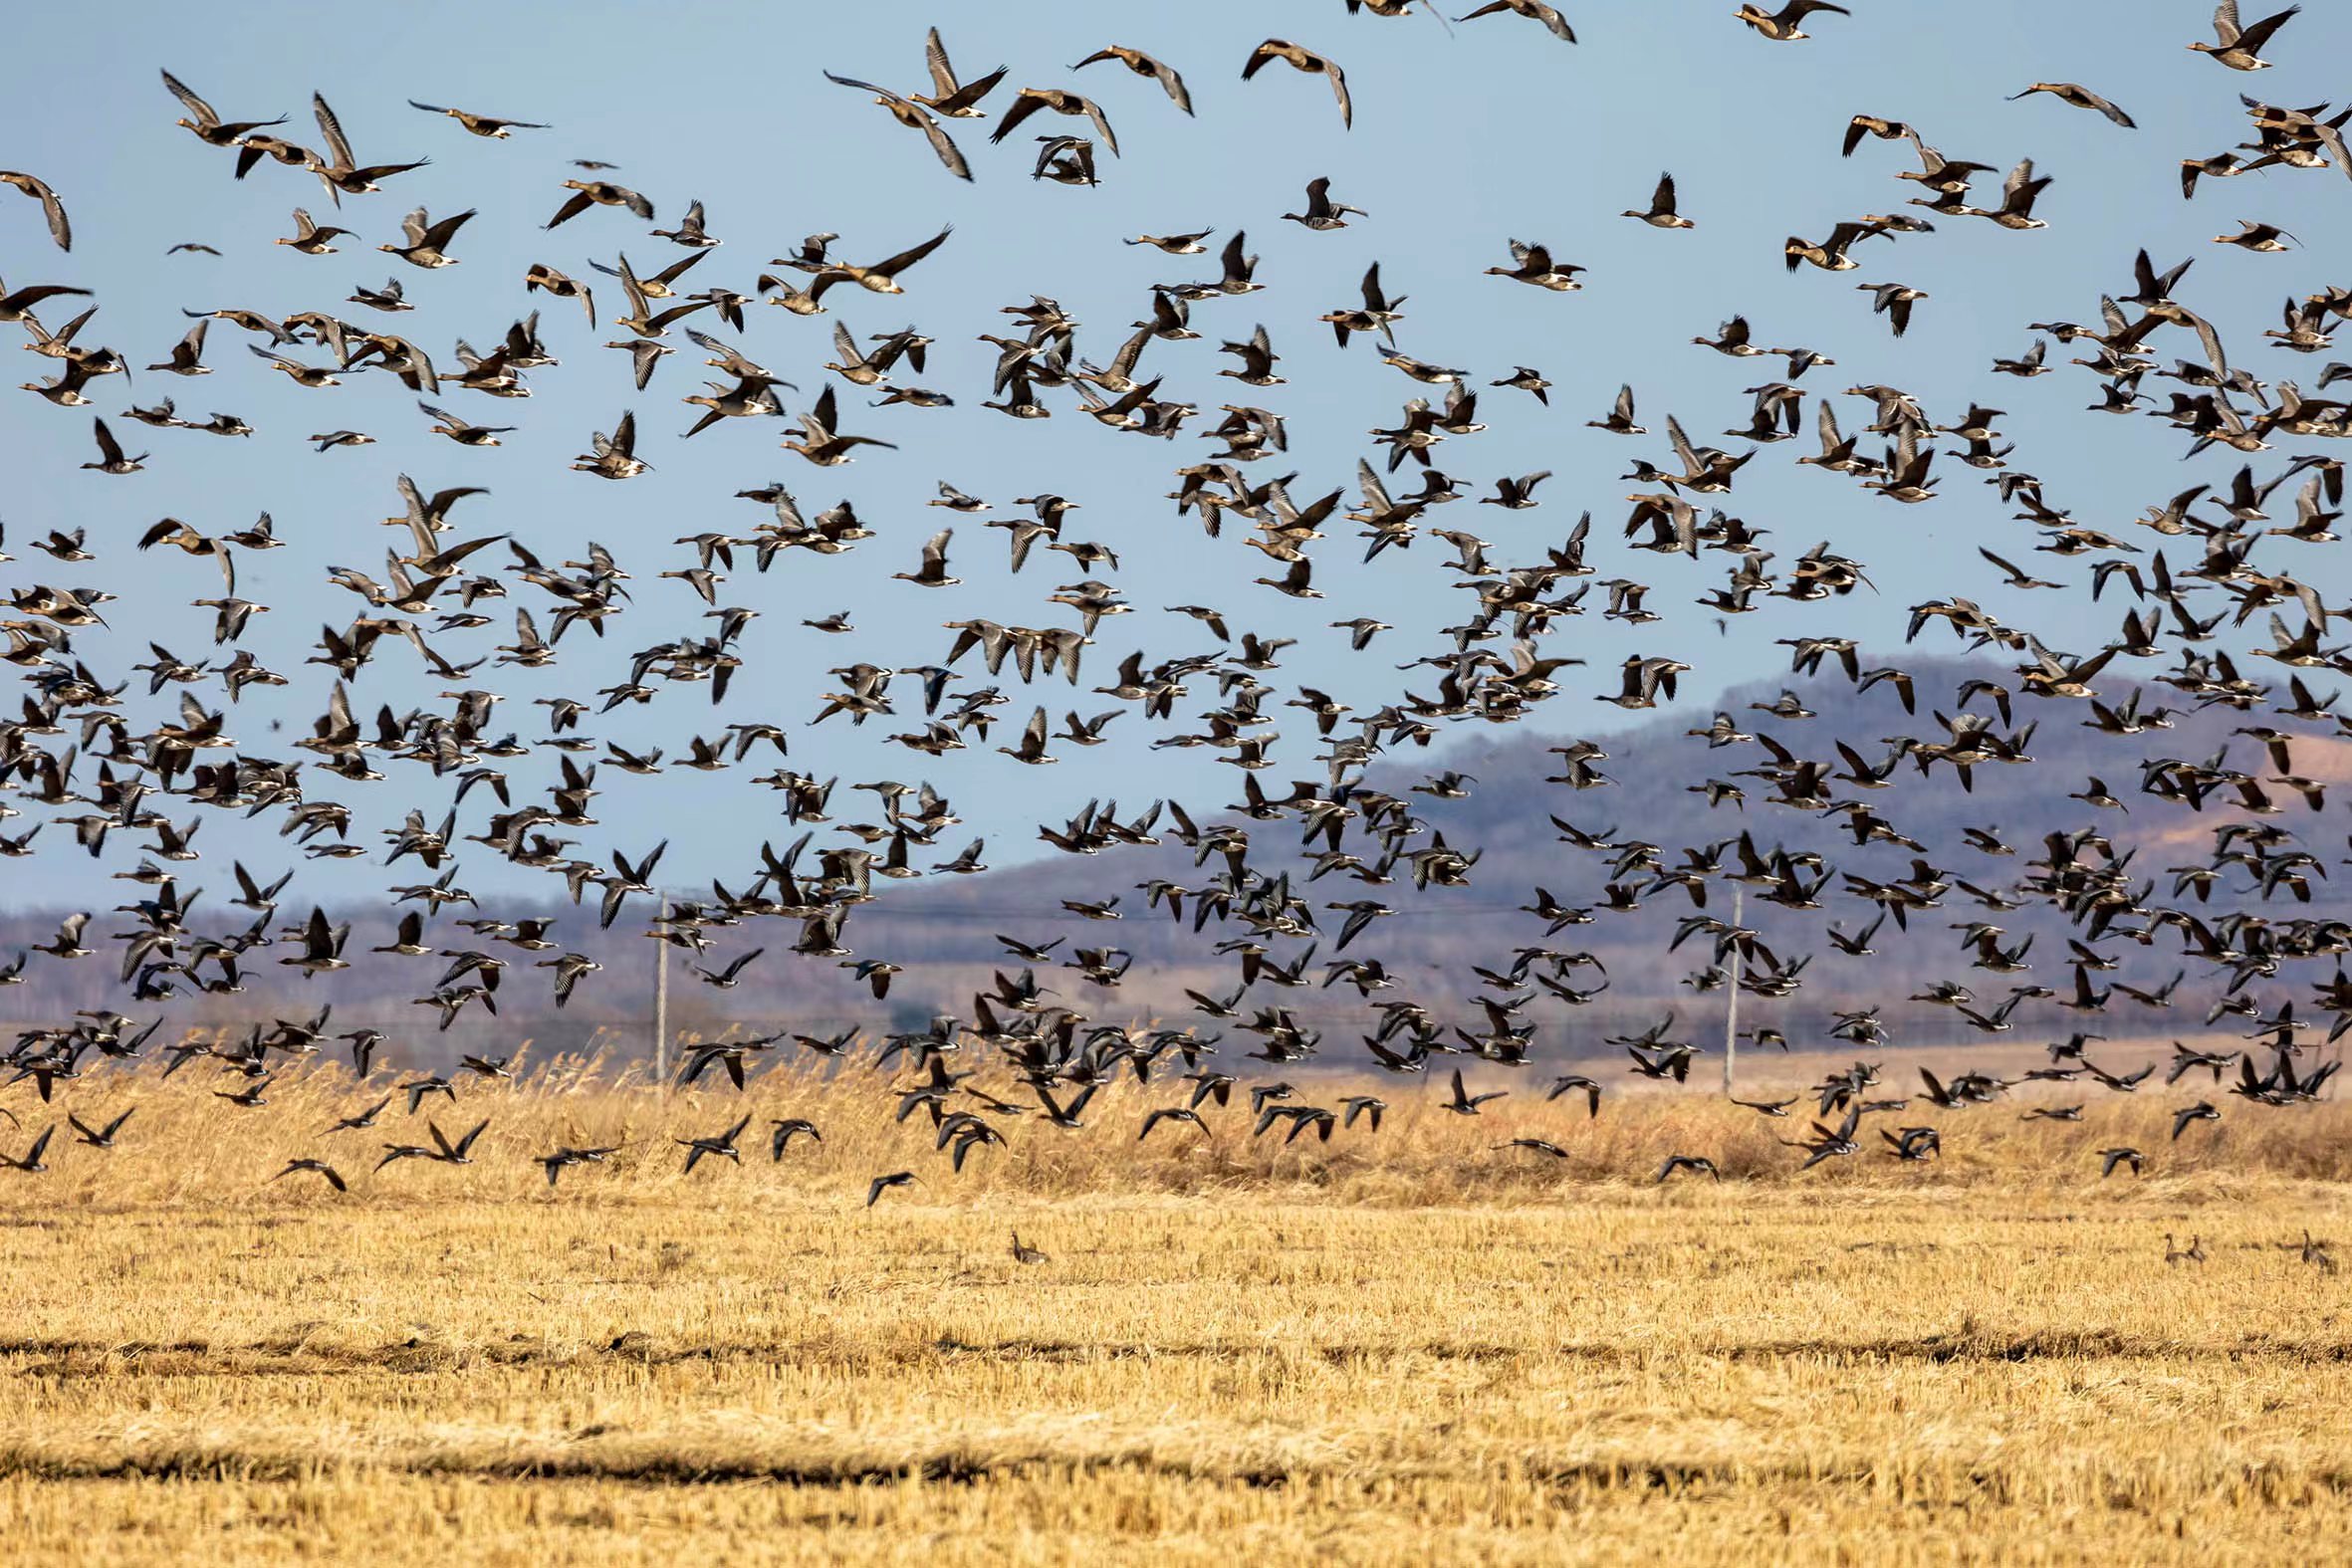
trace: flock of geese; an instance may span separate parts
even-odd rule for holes
[[[131,1012],[90,1009],[25,1029],[8,1052],[13,1170],[48,1171],[61,1125],[79,1159],[137,1137],[133,1109],[100,1124],[74,1090],[119,1063],[196,1067],[240,1110],[291,1064],[347,1048],[359,1096],[278,1175],[347,1190],[347,1169],[470,1164],[489,1117],[451,1137],[441,1114],[512,1076],[508,1058],[471,1054],[451,1073],[400,1072],[400,1041],[375,1028],[339,1030],[331,1006],[197,1042],[165,1030],[174,998],[286,994],[359,964],[411,966],[419,1027],[529,1003],[563,1007],[601,965],[579,950],[579,931],[639,927],[733,989],[768,962],[839,965],[881,1000],[900,966],[856,948],[853,917],[884,881],[985,871],[982,840],[950,856],[946,780],[855,784],[855,810],[821,764],[834,720],[890,727],[912,771],[969,752],[1036,767],[1067,747],[1208,747],[1243,773],[1233,807],[1091,803],[1040,828],[1074,857],[1179,843],[1198,885],[1145,883],[1143,910],[1112,895],[1039,912],[1066,929],[1001,937],[1008,969],[966,1015],[886,1035],[872,1053],[945,1170],[876,1174],[865,1197],[947,1178],[1022,1127],[1082,1127],[1122,1084],[1172,1078],[1188,1086],[1141,1117],[1138,1139],[1215,1137],[1212,1119],[1310,1145],[1376,1137],[1388,1106],[1269,1074],[1330,1056],[1281,992],[1345,986],[1378,1013],[1355,1064],[1447,1075],[1443,1112],[1470,1118],[1536,1056],[1537,1000],[1587,1004],[1607,987],[1593,956],[1548,945],[1561,931],[1681,894],[1716,988],[1788,999],[1812,960],[1723,916],[1736,883],[1756,905],[1866,914],[1828,940],[1865,967],[1878,943],[1963,910],[1963,977],[1909,998],[1998,1036],[2023,999],[2160,1015],[2184,976],[2159,986],[2106,980],[2132,948],[2175,954],[2243,1046],[2127,1069],[2101,1061],[2087,1025],[2021,1079],[1925,1071],[1898,1092],[1871,1061],[1831,1075],[1811,1095],[1738,1102],[1761,1117],[1808,1120],[1805,1168],[1868,1156],[1931,1163],[1961,1113],[2029,1081],[2171,1097],[2171,1141],[2209,1134],[2232,1100],[2276,1113],[2318,1098],[2338,1064],[2315,1054],[2352,1024],[2351,925],[2306,912],[2343,817],[2299,762],[2352,734],[2330,679],[2352,671],[2331,626],[2345,467],[2319,445],[2352,434],[2351,365],[2260,375],[2184,297],[2187,260],[2110,279],[2093,320],[2037,324],[1988,374],[2029,380],[2063,372],[2049,346],[2072,349],[2100,412],[2160,419],[2235,475],[2080,520],[2020,460],[2029,433],[1998,407],[1930,409],[1890,383],[1851,387],[1868,423],[1841,428],[1837,399],[1804,379],[1835,361],[1810,346],[1765,346],[1742,317],[1691,339],[1782,373],[1756,388],[1731,450],[1693,441],[1680,417],[1634,460],[1621,539],[1573,526],[1518,531],[1509,545],[1454,522],[1538,507],[1549,473],[1497,475],[1484,487],[1437,466],[1508,416],[1552,414],[1551,380],[1531,364],[1473,371],[1404,350],[1412,314],[1376,262],[1350,297],[1244,331],[1226,303],[1269,290],[1241,228],[1118,236],[1208,274],[1153,287],[1119,340],[1082,336],[1056,301],[1017,301],[979,335],[997,351],[986,387],[923,383],[932,336],[914,327],[860,338],[836,315],[829,359],[779,371],[763,305],[813,318],[866,294],[919,304],[945,229],[887,255],[818,232],[749,277],[702,203],[628,188],[592,159],[530,218],[580,259],[517,279],[514,322],[483,347],[410,327],[478,213],[417,209],[396,221],[401,178],[425,161],[364,161],[315,94],[308,126],[276,103],[223,112],[166,72],[166,104],[214,160],[202,177],[279,180],[299,206],[289,234],[249,238],[327,258],[374,239],[405,273],[347,296],[192,310],[186,336],[141,350],[105,345],[98,303],[73,281],[66,201],[32,172],[0,173],[35,204],[56,253],[32,280],[39,230],[0,210],[0,308],[47,367],[13,409],[16,445],[91,439],[86,483],[167,485],[182,431],[269,443],[235,415],[109,393],[278,373],[335,407],[336,388],[398,380],[430,434],[474,453],[496,448],[559,360],[535,296],[578,308],[622,399],[678,378],[665,360],[690,344],[715,371],[683,435],[757,441],[769,429],[815,470],[914,461],[914,433],[939,410],[1093,420],[1101,439],[1162,440],[1189,458],[1174,469],[1172,523],[1255,551],[1227,604],[1168,606],[1195,651],[1097,653],[1124,594],[1118,540],[1077,533],[1078,502],[1048,493],[992,504],[942,479],[945,527],[809,504],[780,482],[714,499],[746,526],[692,523],[650,574],[646,544],[557,550],[488,527],[487,487],[402,479],[378,571],[337,565],[306,597],[339,606],[301,668],[273,670],[241,643],[257,615],[251,564],[282,544],[269,515],[233,532],[164,516],[134,542],[174,563],[212,615],[215,647],[189,658],[141,635],[93,566],[129,544],[61,525],[0,542],[7,659],[24,687],[0,725],[0,857],[50,853],[79,867],[87,910],[0,966],[113,965]],[[1809,739],[1792,695],[1752,731],[1719,713],[1698,735],[1752,763],[1703,787],[1742,826],[1672,846],[1552,818],[1602,890],[1588,904],[1525,895],[1526,935],[1479,968],[1466,1018],[1377,957],[1382,923],[1417,893],[1509,881],[1441,818],[1476,783],[1452,771],[1397,789],[1393,770],[1453,725],[1523,721],[1556,698],[1644,711],[1675,697],[1689,663],[1642,656],[1583,683],[1575,617],[1640,626],[1672,592],[1712,618],[1766,611],[1806,625],[1783,641],[1797,674],[1843,676],[1907,727],[1879,753],[1858,737]],[[1841,602],[1871,587],[1869,564],[1826,542],[1795,549],[1731,511],[1742,472],[1777,444],[1899,507],[1940,501],[1966,467],[2025,525],[1982,550],[1991,584],[2053,595],[2038,625],[2010,624],[1968,596],[1969,583],[1911,607],[1911,636],[1939,626],[1990,664],[1948,696],[1838,634]],[[863,550],[891,556],[913,620],[969,549],[1002,533],[1014,573],[1058,554],[1066,579],[1018,615],[949,620],[927,663],[844,661],[802,696],[737,680],[763,574]],[[1118,114],[1195,112],[1175,63],[1110,44],[1079,59],[1066,86],[959,74],[936,30],[900,89],[824,71],[976,179],[952,126],[990,121],[998,145],[1028,127],[1037,180],[1083,186],[1103,177]],[[1859,113],[1838,150],[1882,156],[1907,193],[1780,259],[1830,274],[1930,245],[1941,228],[1986,222],[2020,246],[2053,220],[2052,175],[1946,155],[1926,128]],[[1457,595],[1461,617],[1368,712],[1274,678],[1296,635],[1344,637],[1358,655],[1389,629],[1376,603],[1290,621],[1282,601],[1321,597],[1317,544],[1352,526],[1367,559],[1431,564],[1396,591]],[[588,848],[600,776],[743,769],[792,837],[666,906],[658,829]],[[1911,834],[1905,780],[2030,763],[2036,715],[2090,726],[2117,749],[2112,782],[2083,788],[2080,825],[2012,846],[1994,824],[1931,846]],[[1368,377],[1394,371],[1409,395],[1345,484],[1300,484],[1280,407],[1215,401],[1221,379],[1280,404],[1278,332],[1327,327]],[[1199,1022],[1121,1023],[1085,1010],[1131,962],[1106,936],[1121,915],[1186,923],[1230,966],[1232,989],[1191,993]],[[2272,170],[2273,195],[2296,179],[2352,178],[2351,112],[2244,100],[2245,139],[2182,162],[2184,196]],[[323,903],[294,901],[301,860],[374,858],[398,934],[369,955]],[[502,708],[496,679],[556,681],[567,635],[602,639],[669,616],[634,654],[627,680]],[[1356,107],[1336,57],[1277,37],[1204,49],[1205,65],[1273,94],[1289,72],[1327,83],[1342,126]],[[1589,271],[1535,240],[1414,286],[1569,293]],[[210,815],[268,818],[293,865],[232,865],[205,899],[182,879]],[[805,1120],[748,1111],[678,1144],[686,1173],[791,1155]],[[2133,755],[2171,722],[2140,683],[2229,712],[2247,743],[2205,760]],[[783,1033],[696,1043],[679,1078],[746,1078],[775,1053],[849,1054],[866,1037]],[[2296,7],[2245,25],[2230,0],[2190,49],[2251,74],[2280,62]],[[486,914],[462,883],[465,863],[538,871],[579,911],[562,919]],[[2352,319],[2352,288],[2288,298],[2269,354],[2315,355]],[[731,709],[682,753],[587,727],[657,703]],[[1559,1132],[1498,1145],[1499,1158],[1557,1159],[1609,1088],[1594,1068],[1554,1076],[1545,1100],[1565,1100]],[[1673,1017],[1605,1042],[1646,1079],[1681,1083],[1703,1049]],[[2160,810],[2211,818],[2166,890],[2125,828]],[[311,733],[272,748],[236,719],[254,686],[316,693]],[[571,466],[604,483],[650,470],[635,408],[618,414]],[[1737,19],[1775,46],[1806,39],[1805,26],[1864,27],[1847,6],[1792,0]],[[1460,20],[1574,47],[1573,27],[1544,0],[1491,0]],[[2053,976],[2004,935],[2000,913],[2053,911],[2073,931]],[[1775,810],[1839,819],[1854,853],[1835,862],[1774,841]],[[1668,174],[1623,216],[1659,230],[1662,246],[1704,227]],[[399,661],[439,696],[399,712],[358,695],[371,665]],[[1285,217],[1313,232],[1347,228],[1363,211],[1320,176]],[[531,120],[409,101],[486,144],[549,133]],[[2133,130],[2127,111],[2083,84],[2034,82],[2018,98],[2046,98]],[[1859,285],[1899,338],[1929,295],[1895,280]],[[1567,741],[1553,783],[1571,791],[1610,785],[1592,742]],[[1867,1050],[1887,1039],[1877,1008],[1839,1012],[1827,1037]],[[552,1185],[618,1152],[563,1146],[534,1156]],[[1427,0],[1344,0],[1352,27],[1426,14]],[[2244,253],[2294,252],[2293,235],[2245,222],[2217,242]],[[1639,443],[1634,386],[1586,423]],[[1704,1151],[1674,1151],[1653,1178],[1720,1175]],[[316,453],[379,438],[324,413]],[[1106,709],[1055,726],[1054,681]],[[1269,792],[1278,723],[1301,715],[1280,755],[1302,779]],[[2099,1176],[2140,1172],[2151,1152],[2099,1151]],[[821,636],[855,637],[846,613],[801,623]],[[2036,1102],[2028,1117],[2068,1120],[2081,1106]]]

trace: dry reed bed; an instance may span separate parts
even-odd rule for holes
[[[2352,1112],[2338,1104],[2266,1107],[2231,1097],[2205,1074],[2124,1096],[2089,1085],[2043,1086],[1994,1104],[1940,1112],[1923,1101],[1865,1123],[1862,1154],[1799,1173],[1803,1155],[1778,1141],[1801,1136],[1815,1107],[1808,1096],[1777,1120],[1730,1105],[1696,1085],[1660,1091],[1612,1082],[1595,1119],[1578,1092],[1546,1103],[1551,1073],[1473,1065],[1475,1085],[1512,1091],[1474,1118],[1445,1112],[1446,1073],[1371,1081],[1333,1074],[1294,1075],[1294,1105],[1337,1106],[1346,1094],[1376,1093],[1390,1106],[1382,1123],[1285,1142],[1286,1123],[1257,1138],[1244,1079],[1230,1106],[1203,1105],[1209,1132],[1169,1122],[1137,1142],[1147,1111],[1186,1102],[1191,1086],[1170,1072],[1105,1085],[1073,1132],[1036,1116],[993,1117],[1008,1142],[974,1151],[961,1174],[952,1171],[922,1107],[899,1119],[896,1086],[920,1081],[913,1072],[875,1073],[864,1062],[784,1064],[758,1073],[740,1094],[715,1072],[690,1090],[661,1093],[628,1069],[608,1074],[601,1063],[566,1058],[528,1069],[513,1083],[459,1074],[457,1103],[429,1095],[413,1117],[398,1094],[372,1129],[329,1134],[331,1125],[393,1091],[397,1073],[358,1086],[335,1064],[282,1072],[257,1110],[220,1097],[243,1082],[193,1067],[164,1082],[151,1072],[100,1071],[58,1087],[56,1105],[44,1107],[23,1084],[4,1102],[24,1124],[0,1143],[15,1152],[47,1121],[61,1124],[46,1173],[20,1195],[28,1207],[234,1200],[273,1207],[546,1197],[538,1156],[562,1146],[619,1148],[607,1161],[564,1172],[557,1202],[770,1201],[782,1190],[863,1201],[872,1176],[912,1169],[932,1202],[1102,1193],[1177,1195],[1311,1190],[1350,1204],[1396,1205],[1521,1200],[1563,1185],[1649,1181],[1668,1153],[1706,1154],[1734,1181],[1941,1189],[1996,1184],[2095,1185],[2099,1149],[2128,1144],[2146,1154],[2148,1178],[2222,1185],[2242,1177],[2352,1182]],[[483,1119],[489,1123],[466,1168],[405,1160],[374,1172],[386,1144],[428,1144],[427,1120],[454,1138]],[[1919,1122],[1944,1129],[1944,1158],[1908,1167],[1887,1158],[1872,1129]],[[749,1112],[741,1166],[713,1160],[686,1175],[679,1140],[719,1133]],[[62,1120],[69,1109],[94,1126],[136,1105],[116,1151],[74,1145]],[[296,1156],[328,1158],[353,1187],[341,1199],[311,1175],[269,1180]],[[798,1140],[781,1163],[767,1153],[769,1124],[795,1116],[816,1122],[823,1141]],[[2171,1111],[2205,1098],[2224,1116],[2171,1137]],[[1004,1072],[984,1072],[971,1085],[1034,1106],[1031,1093]],[[2025,1108],[2060,1102],[2085,1104],[2080,1122],[2023,1121]],[[1890,1064],[1880,1095],[1917,1094],[1916,1073]],[[1537,1137],[1565,1151],[1565,1159],[1499,1146]]]

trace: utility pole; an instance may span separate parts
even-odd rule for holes
[[[1723,1089],[1728,1098],[1735,1092],[1735,1066],[1738,1032],[1739,1000],[1742,969],[1742,949],[1736,939],[1730,957],[1729,999],[1727,1008],[1723,1074]],[[1742,919],[1744,884],[1735,882],[1732,926],[1739,927]]]
[[[665,894],[659,904],[662,939],[657,941],[654,1013],[654,1062],[657,1081],[666,1092],[669,1084],[669,1041],[668,1018],[669,953],[671,945],[666,938],[671,907]]]

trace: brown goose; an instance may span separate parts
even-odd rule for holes
[[[72,234],[67,212],[51,186],[37,176],[24,172],[0,170],[0,184],[12,186],[41,203],[48,228],[54,243],[64,252],[72,249]]]
[[[952,232],[952,225],[943,228],[937,235],[871,266],[836,263],[828,264],[820,270],[810,292],[813,297],[821,295],[829,283],[841,281],[852,282],[873,293],[898,294],[905,292],[896,280],[897,276],[934,252]]]
[[[1515,14],[1538,22],[1560,40],[1573,44],[1577,42],[1571,27],[1557,9],[1541,0],[1488,0],[1487,4],[1480,6],[1456,20],[1462,22],[1498,14]]]
[[[1515,266],[1509,267],[1491,267],[1485,270],[1487,275],[1502,277],[1553,292],[1573,292],[1583,288],[1574,275],[1588,269],[1574,264],[1555,264],[1546,245],[1521,242],[1511,238],[1509,245]]]
[[[2048,94],[2071,107],[2098,112],[2123,128],[2137,128],[2133,118],[2113,103],[2077,84],[2036,82],[2020,93],[2009,97],[2011,103],[2036,94]]]
[[[455,118],[469,133],[487,138],[506,139],[513,128],[551,128],[546,124],[471,112],[460,109],[432,106],[409,99],[409,106],[427,112],[443,114]]]
[[[1110,45],[1098,50],[1075,64],[1071,69],[1075,71],[1096,63],[1116,61],[1137,75],[1156,80],[1176,107],[1189,115],[1195,113],[1189,93],[1180,75],[1171,67],[1140,50],[1118,45]]]
[[[1303,73],[1325,75],[1329,80],[1342,116],[1343,127],[1352,128],[1352,108],[1343,72],[1336,62],[1289,41],[1269,38],[1254,49],[1242,73],[1243,80],[1249,81],[1270,61],[1279,60]]]
[[[655,213],[652,203],[640,193],[609,182],[567,179],[561,183],[575,192],[544,227],[552,229],[583,213],[591,205],[621,206],[643,221],[654,221]]]
[[[874,95],[874,103],[885,109],[900,124],[924,133],[940,162],[956,177],[969,181],[973,177],[968,163],[955,143],[931,112],[916,102],[870,83],[838,76],[825,70],[823,74],[828,81]]]
[[[1119,154],[1117,138],[1101,109],[1093,101],[1077,94],[1050,88],[1026,88],[1021,90],[990,136],[991,143],[1001,142],[1018,126],[1041,110],[1049,110],[1058,114],[1087,117],[1114,156]]]
[[[2246,72],[2268,69],[2272,63],[2258,59],[2258,52],[2287,21],[2299,13],[2300,5],[2294,5],[2248,26],[2241,26],[2237,0],[2220,0],[2213,17],[2216,43],[2194,42],[2186,47],[2193,51],[2203,53],[2230,69]]]
[[[1678,214],[1676,185],[1672,172],[1661,174],[1648,210],[1626,210],[1620,216],[1638,219],[1654,227],[1670,229],[1690,229],[1695,227],[1694,221]]]
[[[290,1160],[288,1164],[270,1180],[275,1181],[298,1172],[310,1172],[320,1174],[337,1193],[348,1193],[347,1181],[331,1166],[318,1158],[302,1157]]]
[[[342,194],[365,194],[379,190],[378,180],[425,166],[430,160],[422,159],[406,163],[358,166],[334,111],[319,94],[313,94],[314,114],[332,155],[331,163],[312,155],[306,166],[319,177],[339,206]]]
[[[196,118],[182,118],[175,121],[211,145],[226,147],[237,143],[252,132],[266,127],[285,123],[287,116],[283,114],[270,120],[246,122],[224,122],[208,103],[196,95],[166,70],[159,73],[164,85]]]
[[[1346,215],[1369,216],[1365,209],[1331,201],[1328,194],[1331,181],[1328,176],[1318,176],[1306,186],[1306,210],[1302,213],[1284,213],[1282,217],[1311,230],[1325,232],[1347,227]]]
[[[468,209],[428,225],[426,208],[419,206],[401,220],[405,244],[384,243],[378,246],[379,250],[396,256],[414,266],[428,270],[457,265],[457,259],[444,253],[456,232],[476,215],[475,209]]]
[[[928,31],[926,41],[926,63],[933,80],[932,95],[911,95],[911,100],[944,116],[962,118],[982,117],[983,112],[977,107],[1006,75],[1007,68],[1001,67],[969,83],[959,84],[936,27]]]
[[[1790,0],[1776,13],[1766,13],[1752,3],[1744,3],[1735,16],[1767,40],[1789,42],[1803,40],[1811,36],[1800,30],[1798,24],[1811,15],[1822,12],[1851,16],[1851,11],[1828,0]]]

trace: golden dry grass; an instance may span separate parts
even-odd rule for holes
[[[2352,1551],[2352,1419],[2343,1411],[2352,1273],[2323,1273],[2281,1242],[2347,1233],[2347,1111],[2243,1107],[2169,1144],[2164,1108],[2193,1094],[2100,1098],[2082,1125],[2019,1124],[2014,1105],[1942,1116],[1952,1157],[1924,1171],[1870,1155],[1797,1178],[1772,1124],[1694,1095],[1624,1096],[1592,1123],[1528,1080],[1477,1120],[1445,1115],[1408,1087],[1377,1139],[1251,1143],[1240,1108],[1211,1118],[1218,1136],[1132,1138],[1162,1085],[1105,1092],[1084,1133],[1028,1126],[951,1178],[919,1114],[900,1127],[873,1086],[787,1072],[734,1091],[664,1097],[560,1064],[542,1080],[472,1093],[442,1127],[492,1119],[469,1169],[400,1164],[367,1178],[367,1152],[414,1134],[396,1105],[377,1133],[316,1134],[355,1097],[335,1072],[282,1081],[259,1112],[229,1106],[198,1079],[91,1078],[60,1091],[85,1120],[136,1101],[118,1151],[53,1146],[51,1173],[0,1182],[0,1512],[17,1562],[458,1559],[494,1563],[831,1560],[1153,1562],[1315,1555],[1339,1561],[2334,1561]],[[826,1143],[680,1176],[673,1137],[723,1128],[739,1107],[819,1120]],[[624,1137],[630,1147],[548,1192],[529,1154]],[[353,1177],[352,1196],[265,1178],[294,1153],[332,1153]],[[1710,1153],[1749,1181],[1646,1184],[1671,1149]],[[2091,1151],[2122,1140],[2151,1152],[2149,1177],[2098,1183]],[[861,1208],[868,1176],[905,1167],[928,1185]],[[2207,1263],[2166,1266],[2163,1233],[2202,1235]],[[1489,1147],[1521,1133],[1561,1142],[1564,1163]],[[1011,1226],[1051,1257],[1024,1268],[1007,1251]]]

